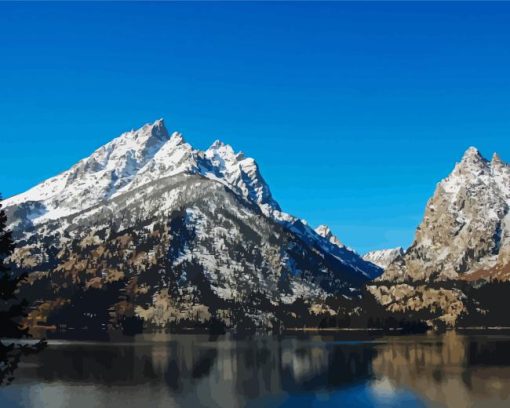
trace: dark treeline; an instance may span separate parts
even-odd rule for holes
[[[461,289],[469,301],[467,304],[467,313],[463,314],[458,324],[459,327],[510,327],[510,313],[508,313],[508,307],[510,304],[510,282],[506,281],[493,280],[486,282],[478,282],[474,284],[465,284]]]
[[[14,249],[14,244],[11,233],[6,227],[7,218],[5,213],[2,208],[0,195],[0,384],[9,383],[13,380],[13,373],[17,366],[22,356],[28,354],[39,351],[45,345],[44,341],[40,341],[32,345],[21,344],[11,339],[29,338],[28,328],[23,326],[23,320],[26,316],[26,311],[29,304],[24,300],[18,299],[17,295],[18,285],[26,279],[25,274],[18,274],[6,266],[6,260],[12,253]]]
[[[363,288],[357,296],[349,298],[342,296],[331,296],[321,305],[323,310],[313,311],[313,305],[307,300],[300,298],[289,304],[284,303],[272,304],[263,293],[254,292],[241,301],[231,301],[222,299],[214,295],[206,283],[202,274],[197,274],[195,285],[207,295],[207,303],[212,317],[204,321],[194,317],[172,320],[163,328],[175,332],[205,332],[221,334],[229,330],[240,332],[252,332],[269,327],[274,332],[279,333],[287,329],[315,328],[320,329],[376,329],[409,333],[423,332],[429,328],[427,322],[432,321],[442,315],[440,310],[431,310],[409,311],[402,313],[391,312],[379,303],[369,291]],[[134,305],[124,289],[126,282],[118,281],[99,288],[86,288],[79,286],[75,289],[67,304],[51,312],[46,322],[63,331],[98,333],[110,330],[121,330],[125,335],[162,329],[143,321],[134,314]],[[459,319],[458,327],[475,327],[510,326],[510,317],[502,306],[510,299],[510,282],[493,281],[473,285],[468,283],[456,284],[456,289],[461,289],[466,296],[465,303],[467,310]],[[117,310],[120,304],[125,308],[121,313]]]

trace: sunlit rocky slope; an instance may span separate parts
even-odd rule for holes
[[[370,287],[377,298],[392,311],[416,311],[451,326],[459,324],[459,318],[474,309],[483,314],[487,312],[476,297],[471,296],[472,289],[489,281],[507,281],[510,276],[510,167],[495,154],[490,161],[483,158],[478,150],[470,147],[450,175],[438,184],[434,194],[427,204],[423,221],[417,230],[415,240],[408,250],[388,265],[378,284]]]
[[[261,175],[256,162],[217,140],[207,151],[196,150],[178,133],[169,134],[161,120],[139,129],[124,133],[66,171],[3,203],[16,241],[16,249],[11,259],[16,270],[29,273],[29,282],[21,290],[36,306],[29,316],[30,324],[101,328],[122,325],[165,327],[173,325],[195,325],[218,322],[229,327],[245,326],[272,327],[294,314],[293,305],[305,300],[310,308],[331,294],[356,297],[360,287],[383,271],[321,230],[316,232],[302,220],[282,212]]]

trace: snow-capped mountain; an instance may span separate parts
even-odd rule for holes
[[[161,119],[152,124],[148,124],[137,130],[127,132],[98,149],[90,156],[80,161],[68,170],[39,184],[26,192],[5,200],[4,207],[25,205],[29,203],[33,210],[26,213],[32,225],[37,225],[51,219],[56,219],[79,212],[153,181],[181,173],[198,174],[223,183],[240,195],[262,207],[267,206],[276,211],[280,211],[278,205],[272,198],[268,187],[260,175],[257,165],[253,159],[244,157],[242,153],[235,153],[230,146],[217,141],[205,152],[193,149],[177,131],[170,136]]]
[[[330,228],[326,225],[322,224],[317,227],[314,231],[319,237],[324,238],[319,240],[319,245],[326,251],[334,255],[339,259],[348,264],[369,279],[373,279],[381,275],[383,268],[380,267],[369,261],[365,261],[365,264],[359,266],[359,260],[363,258],[358,255],[355,251],[342,243],[337,236],[333,234]],[[306,234],[309,240],[318,240],[315,236],[308,231]],[[305,228],[309,228],[306,224]]]
[[[402,247],[398,247],[394,248],[380,250],[371,251],[365,254],[362,258],[366,261],[371,262],[376,265],[383,269],[385,269],[396,259],[404,254],[404,251]]]
[[[258,206],[265,215],[290,229],[302,238],[326,251],[332,251],[337,258],[366,276],[371,277],[379,275],[382,271],[363,261],[358,255],[334,238],[317,233],[304,221],[283,212],[272,196],[268,186],[262,177],[255,161],[251,158],[246,158],[242,152],[235,153],[231,146],[216,140],[207,151],[196,150],[184,140],[183,136],[175,131],[171,136],[166,129],[163,120],[159,119],[152,124],[147,124],[140,129],[127,132],[98,149],[90,156],[82,160],[68,170],[39,184],[26,192],[5,200],[2,205],[7,209],[11,223],[10,228],[19,231],[83,211],[152,182],[180,174],[196,174],[221,183],[246,200]],[[9,207],[16,209],[16,213],[9,211]]]
[[[510,242],[510,166],[502,162],[496,154],[491,161],[485,160],[477,149],[471,147],[465,153],[462,159],[447,178],[439,183],[433,196],[427,204],[423,221],[417,230],[414,242],[400,262],[396,262],[385,271],[384,278],[403,280],[434,280],[453,279],[461,277],[467,278],[469,274],[481,269],[493,268],[499,262],[506,262],[506,251]]]
[[[424,218],[417,230],[414,242],[404,255],[396,258],[386,269],[371,290],[378,299],[392,311],[417,311],[450,326],[456,325],[459,317],[467,312],[471,299],[457,287],[467,287],[465,281],[498,279],[507,280],[510,276],[510,166],[501,161],[496,153],[490,161],[485,159],[476,148],[470,147],[448,177],[439,183],[433,196],[427,203]],[[475,305],[475,310],[480,310],[480,306]],[[452,282],[460,283],[452,286]]]
[[[206,320],[213,318],[232,323],[233,303],[242,309],[244,317],[259,325],[269,325],[278,319],[275,315],[279,304],[290,305],[300,297],[314,303],[333,293],[351,294],[365,282],[381,273],[380,269],[330,237],[318,234],[304,221],[283,212],[273,197],[254,160],[234,151],[230,146],[216,140],[206,152],[195,149],[178,133],[168,134],[162,119],[126,133],[103,146],[68,170],[3,203],[18,245],[11,259],[18,268],[30,274],[30,284],[23,289],[42,306],[30,315],[36,321],[51,321],[52,317],[43,311],[65,309],[66,300],[94,290],[116,288],[123,300],[108,306],[122,309],[121,317],[132,316],[159,326],[182,320]],[[261,314],[261,302],[265,305],[266,313]]]

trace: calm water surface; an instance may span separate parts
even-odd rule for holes
[[[108,342],[50,341],[47,349],[37,355],[25,358],[15,373],[13,385],[0,388],[0,407],[88,407],[294,407],[321,407],[334,406],[357,407],[510,407],[510,335],[494,334],[458,334],[380,337],[357,333],[344,333],[329,335],[302,335],[278,337],[255,336],[247,339],[238,339],[228,336],[151,334]]]

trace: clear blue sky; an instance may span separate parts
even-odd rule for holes
[[[410,244],[436,182],[447,175],[469,145],[475,145],[488,157],[495,151],[510,162],[510,3],[396,3],[52,3],[0,3],[0,189],[6,197],[18,193],[66,168],[122,132],[164,116],[169,130],[180,130],[192,145],[204,149],[218,137],[256,159],[277,200],[287,212],[300,216],[312,224],[327,223],[342,240],[360,252],[383,247]]]

